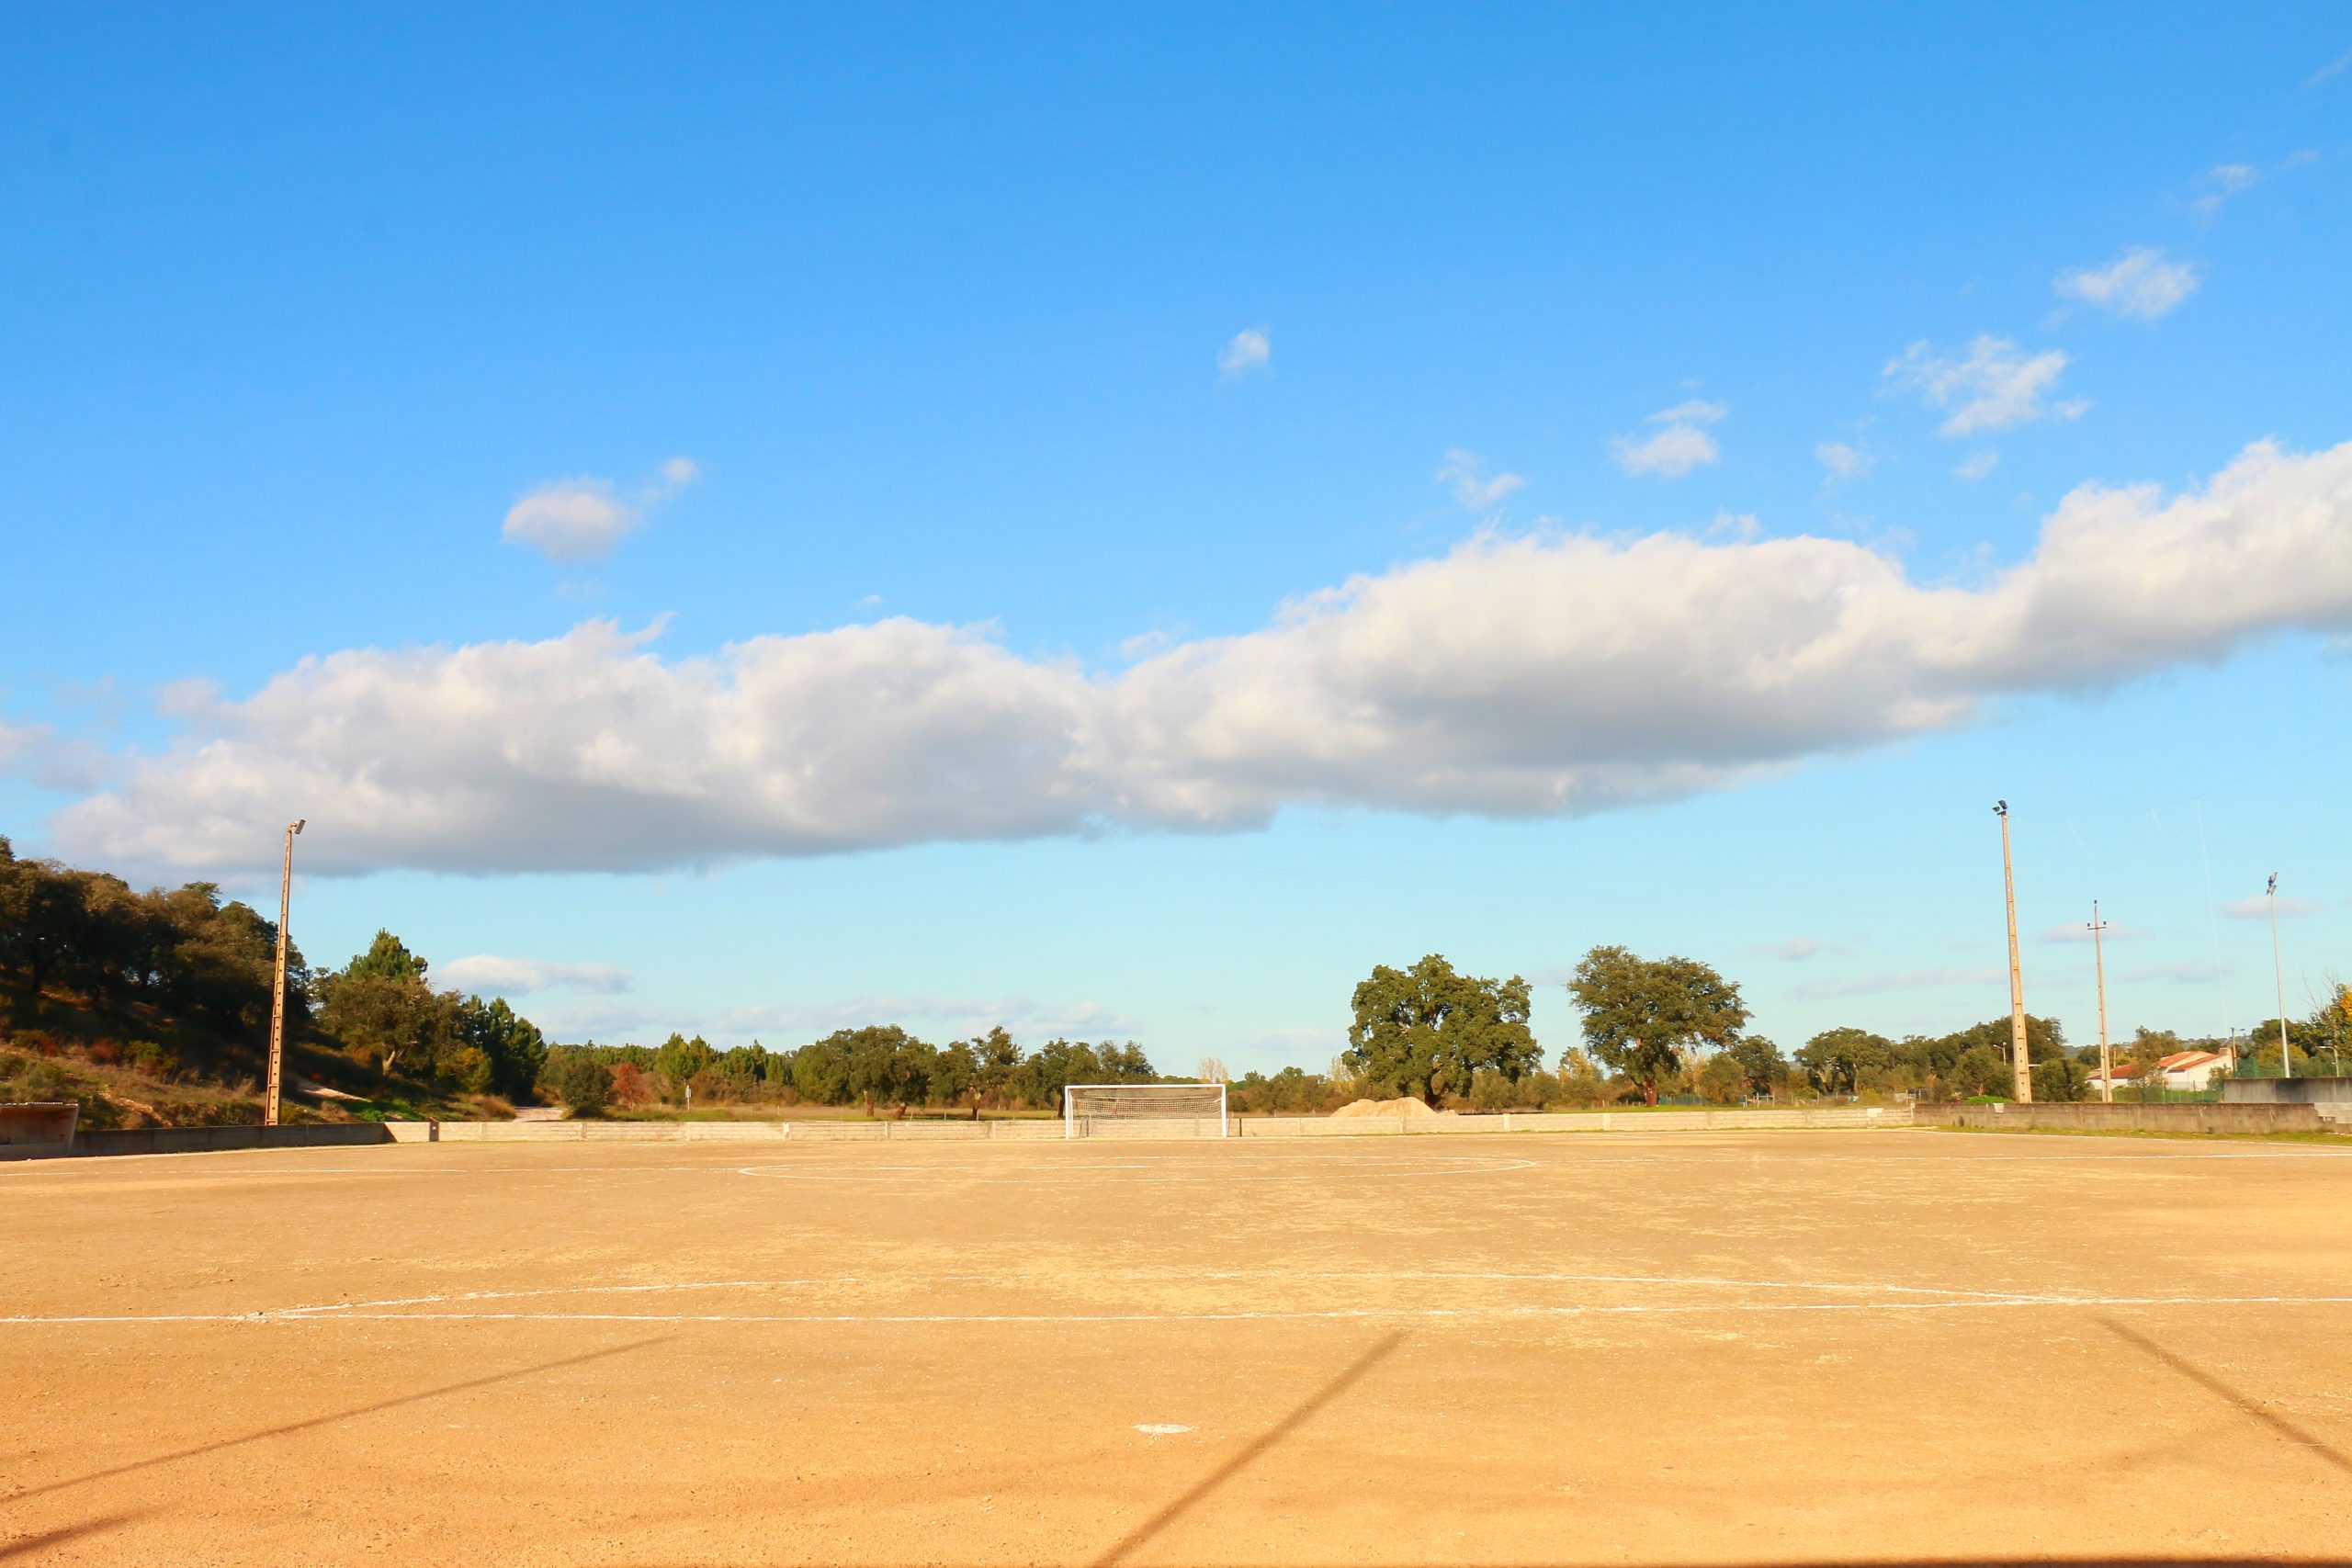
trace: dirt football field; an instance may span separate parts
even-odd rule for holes
[[[0,1561],[8,1563],[1572,1564],[2352,1559],[2352,1153],[2303,1145],[1891,1131],[1155,1143],[465,1145],[26,1162],[0,1169]]]

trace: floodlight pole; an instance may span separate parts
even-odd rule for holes
[[[2267,892],[2270,925],[2274,949],[2274,977],[2277,988],[2278,1031],[2281,1048],[2281,1081],[2292,1077],[2291,1056],[2283,992],[2283,968],[2278,934],[2277,903],[2278,875],[2275,872],[2268,876]]]
[[[2097,979],[2102,1102],[2112,1102],[2112,1066],[2104,983],[2102,934],[2107,926],[2100,918],[2098,902],[2094,900],[2093,919],[2088,927],[2094,936],[2095,965]]]
[[[280,1120],[282,1086],[285,999],[288,950],[288,926],[290,912],[290,882],[293,839],[303,830],[306,819],[298,819],[286,827],[281,884],[281,901],[276,954],[264,1124],[277,1126]]]
[[[1996,802],[1995,809],[2001,825],[2007,914],[2011,1011],[2013,1097],[2016,1103],[2030,1104],[2032,1100],[2030,1056],[2024,1003],[2015,900],[2008,807],[2005,799]]]

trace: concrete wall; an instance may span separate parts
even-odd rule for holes
[[[72,1152],[80,1107],[76,1102],[0,1102],[0,1160],[62,1156]]]
[[[1988,1129],[2103,1131],[2117,1130],[2213,1133],[2256,1133],[2336,1131],[2339,1124],[2323,1119],[2317,1108],[2310,1104],[2087,1103],[2018,1105],[1918,1105],[1914,1114],[1921,1123]]]
[[[395,1141],[385,1124],[368,1122],[265,1126],[258,1125],[85,1131],[77,1134],[72,1152],[75,1156],[192,1153],[245,1149],[371,1145]]]
[[[1065,1134],[1061,1121],[1033,1119],[970,1122],[922,1120],[871,1122],[838,1121],[389,1122],[390,1136],[399,1142],[775,1142],[905,1140],[933,1142],[1060,1140]],[[1860,1128],[1908,1126],[1913,1119],[1908,1108],[1834,1107],[1807,1109],[1483,1114],[1404,1120],[1388,1118],[1258,1117],[1233,1120],[1234,1135],[1251,1138],[1322,1136],[1446,1135],[1542,1132],[1678,1132],[1782,1127]],[[1094,1123],[1091,1137],[1147,1140],[1216,1136],[1216,1119]]]
[[[2222,1085],[2223,1104],[2263,1103],[2307,1103],[2352,1104],[2352,1077],[2305,1077],[2287,1079],[2227,1079]]]

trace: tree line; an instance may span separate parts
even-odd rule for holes
[[[1726,1105],[1768,1099],[1904,1092],[1932,1100],[2006,1098],[2012,1090],[2010,1020],[2005,1015],[1943,1034],[1892,1038],[1853,1025],[1824,1029],[1789,1055],[1769,1038],[1747,1031],[1751,1016],[1736,985],[1706,964],[1682,956],[1646,959],[1620,945],[1591,948],[1566,985],[1579,1019],[1580,1043],[1562,1052],[1556,1071],[1547,1071],[1529,1025],[1529,983],[1459,975],[1442,955],[1430,954],[1407,970],[1380,965],[1353,991],[1347,1048],[1327,1075],[1288,1068],[1271,1077],[1251,1073],[1233,1087],[1240,1109],[1295,1114],[1324,1112],[1363,1094],[1419,1097],[1433,1106],[1476,1111],[1577,1107],[1632,1101],[1653,1105],[1668,1096]],[[2088,1098],[2098,1046],[2069,1047],[2057,1020],[2029,1016],[2026,1033],[2036,1100],[2059,1103]],[[2320,1052],[2352,1053],[2352,988],[2339,985],[2309,1018],[2287,1023],[2294,1071],[2308,1071]],[[2115,1061],[2147,1066],[2172,1053],[2222,1044],[2142,1028],[2112,1052]],[[2254,1070],[2278,1071],[2279,1024],[2260,1024],[2239,1053]]]
[[[795,1049],[774,1051],[758,1043],[721,1051],[700,1038],[673,1033],[661,1045],[557,1045],[548,1050],[541,1085],[549,1096],[580,1115],[652,1106],[770,1105],[862,1106],[869,1115],[884,1111],[902,1114],[918,1108],[951,1109],[976,1116],[983,1110],[1057,1110],[1065,1085],[1148,1083],[1162,1080],[1140,1045],[1055,1039],[1028,1052],[1001,1025],[978,1037],[935,1046],[894,1025],[842,1029]]]

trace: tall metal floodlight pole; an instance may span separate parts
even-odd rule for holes
[[[2274,948],[2274,972],[2278,1010],[2278,1017],[2281,1055],[2281,1079],[2292,1077],[2291,1057],[2283,993],[2283,969],[2278,935],[2277,905],[2278,875],[2275,872],[2268,876],[2267,891],[2269,907],[2268,912]]]
[[[2008,957],[2011,998],[2013,1097],[2017,1103],[2032,1103],[2030,1068],[2015,902],[2008,808],[2005,799],[1996,802],[1995,809],[2001,825],[2007,923]]]
[[[279,1123],[281,1101],[285,1000],[288,948],[288,923],[290,912],[290,882],[293,839],[302,831],[307,819],[299,819],[287,826],[281,884],[281,905],[277,933],[264,1124],[276,1125]]]
[[[2094,900],[2093,920],[2088,924],[2094,939],[2097,982],[2102,1102],[2112,1102],[2112,1066],[2104,985],[2102,932],[2107,927],[2100,917],[2098,902]]]

